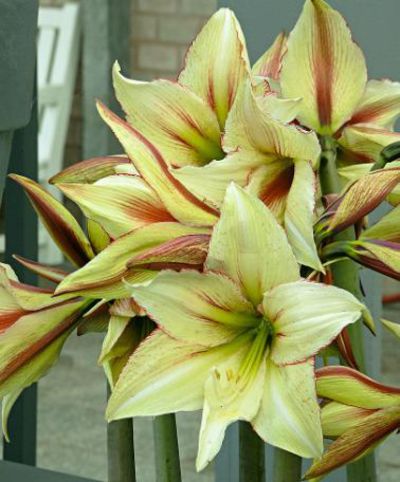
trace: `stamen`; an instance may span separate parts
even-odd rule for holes
[[[272,340],[273,332],[273,327],[270,321],[264,318],[256,330],[256,336],[238,372],[238,378],[246,379],[247,377],[251,378],[255,376]]]

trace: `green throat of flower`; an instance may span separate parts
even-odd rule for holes
[[[247,353],[242,363],[238,373],[238,377],[244,379],[253,379],[256,375],[262,363],[265,359],[267,355],[274,336],[274,328],[270,320],[263,317],[258,327],[254,329],[255,337],[248,352]]]

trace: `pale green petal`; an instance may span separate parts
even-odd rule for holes
[[[207,233],[205,229],[188,227],[178,223],[155,223],[135,230],[119,238],[113,242],[102,251],[90,262],[80,269],[67,276],[57,287],[56,294],[65,293],[78,293],[89,297],[110,299],[128,297],[128,291],[122,280],[131,281],[130,276],[140,277],[134,281],[142,281],[152,277],[147,275],[140,270],[136,270],[136,274],[127,268],[127,263],[135,257],[153,248],[178,237],[193,234]]]
[[[2,430],[7,441],[9,440],[9,436],[7,428],[7,423],[9,415],[13,406],[23,389],[36,382],[48,372],[48,371],[57,361],[62,348],[66,340],[70,334],[71,330],[68,330],[39,352],[26,363],[19,368],[8,378],[0,383],[0,399],[2,399]],[[11,434],[12,437],[17,434]]]
[[[108,325],[107,329],[107,333],[103,341],[102,348],[99,358],[99,363],[103,363],[109,356],[121,336],[128,325],[131,319],[129,317],[119,316],[111,316]]]
[[[136,302],[145,309],[146,313],[169,335],[178,340],[209,347],[219,345],[230,341],[246,328],[257,326],[259,321],[252,305],[242,296],[238,287],[228,277],[215,273],[199,273],[195,271],[185,271],[180,273],[169,271],[161,273],[156,279],[147,286],[132,287],[131,292]]]
[[[363,96],[359,104],[350,121],[351,124],[364,123],[373,124],[388,129],[392,129],[396,119],[400,113],[400,82],[393,82],[388,79],[382,79],[378,80],[372,79],[367,82],[366,88]]]
[[[316,194],[316,179],[310,162],[297,160],[294,164],[295,168],[293,182],[287,198],[285,215],[284,216],[284,226],[295,255],[299,263],[312,268],[318,271],[324,271],[318,255],[313,232],[315,200]]]
[[[253,421],[253,427],[263,440],[273,445],[306,458],[318,457],[322,454],[323,446],[320,412],[315,391],[314,366],[312,360],[297,364],[283,367],[278,367],[269,359],[267,363],[263,397],[260,410]]]
[[[265,365],[261,357],[261,363],[254,367],[249,376],[240,376],[240,369],[246,357],[248,346],[244,346],[225,362],[216,366],[210,374],[205,384],[205,399],[199,439],[199,449],[196,464],[197,471],[203,470],[219,451],[221,447],[226,429],[230,424],[238,420],[251,421],[257,414],[264,389]]]
[[[81,208],[86,217],[100,224],[112,238],[116,238],[146,224],[166,221],[175,221],[166,209],[159,198],[143,179],[138,176],[124,175],[114,175],[102,179],[93,184],[60,183],[57,187]]]
[[[186,411],[197,410],[202,407],[204,398],[204,384],[213,368],[231,356],[245,343],[249,341],[249,337],[245,335],[241,336],[233,343],[206,350],[202,346],[176,341],[160,330],[156,330],[143,342],[133,354],[120,376],[108,404],[107,417],[110,420],[138,416],[152,416],[179,411]]]
[[[400,206],[396,207],[382,217],[380,220],[373,225],[369,227],[361,234],[360,239],[366,241],[370,239],[382,240],[396,243],[400,243]]]
[[[359,320],[366,307],[347,291],[329,285],[304,281],[280,285],[264,295],[263,306],[265,314],[273,323],[274,333],[271,355],[276,364],[287,364],[300,362],[314,355],[322,348],[330,344],[342,330],[346,326]]]
[[[299,119],[303,124],[323,134],[336,132],[352,115],[363,95],[367,79],[367,73],[364,56],[361,50],[352,40],[351,33],[343,17],[323,0],[306,0],[301,14],[294,28],[289,36],[287,44],[287,53],[283,59],[280,79],[283,95],[288,98],[302,97],[302,104]]]
[[[330,366],[317,370],[317,391],[319,396],[331,400],[345,404],[367,409],[378,409],[388,407],[400,406],[400,388],[384,385],[351,368],[342,366]]]
[[[226,8],[221,8],[211,17],[202,29],[190,47],[185,58],[185,66],[179,76],[179,83],[187,87],[198,95],[211,106],[217,115],[221,130],[223,130],[226,118],[234,100],[238,89],[243,80],[248,77],[250,68],[244,36],[234,12]]]
[[[321,418],[323,433],[325,437],[338,437],[348,430],[354,427],[364,419],[375,412],[375,410],[366,409],[334,402],[329,402],[322,407],[321,414]]]
[[[239,152],[230,154],[222,160],[212,162],[206,166],[202,167],[186,166],[172,171],[174,176],[189,190],[201,200],[218,208],[220,208],[226,193],[226,189],[232,181],[243,187],[248,183],[250,174],[258,164],[254,159],[258,160],[261,156],[250,156],[244,159]]]
[[[273,215],[265,205],[259,200],[233,184],[228,188],[220,219],[215,227],[210,244],[209,252],[206,263],[207,269],[224,273],[240,284],[244,293],[256,306],[261,302],[263,294],[266,290],[283,283],[299,279],[299,267],[282,228],[278,224]]]
[[[221,146],[220,128],[217,117],[210,106],[202,99],[188,88],[174,81],[159,79],[149,82],[137,81],[126,78],[121,74],[119,64],[115,63],[113,69],[113,80],[116,96],[126,114],[128,122],[155,145],[169,164],[174,166],[191,165],[202,165],[212,160],[223,157]]]

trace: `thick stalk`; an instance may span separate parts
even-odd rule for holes
[[[176,421],[174,413],[154,417],[153,424],[153,429],[155,449],[155,456],[156,478],[156,482],[181,482],[181,473],[179,451]]]
[[[298,456],[284,450],[276,448],[274,451],[273,481],[274,482],[299,482],[301,479],[302,459]]]
[[[330,138],[322,138],[321,141],[322,150],[320,164],[320,179],[322,195],[340,192],[341,188],[340,182],[336,166],[336,152],[335,141]],[[343,260],[332,265],[332,273],[335,286],[339,287],[348,291],[361,300],[363,297],[360,284],[358,264],[350,260]],[[373,453],[347,466],[347,476],[349,482],[376,482],[376,472],[374,455]],[[362,323],[360,320],[354,324],[349,326],[349,333],[355,357],[360,368],[364,373],[366,368],[365,363],[364,342],[363,338]],[[335,236],[334,241],[355,240],[354,228],[348,228]]]
[[[134,442],[133,431],[133,420],[129,418],[108,423],[107,428],[107,447],[108,469],[108,482],[136,482],[135,471]],[[110,396],[110,388],[107,383],[107,395]]]
[[[135,466],[134,453],[133,430],[133,419],[123,419],[108,423],[107,431],[107,443],[108,465],[108,482],[135,482]]]
[[[265,444],[256,433],[248,422],[240,421],[239,424],[239,482],[265,482]]]

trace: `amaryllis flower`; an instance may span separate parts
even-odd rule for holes
[[[316,371],[316,378],[317,394],[328,402],[322,407],[322,426],[324,437],[336,439],[327,449],[322,458],[316,460],[305,476],[306,480],[322,476],[343,465],[354,461],[365,455],[372,450],[389,435],[400,428],[400,389],[382,384],[351,368],[335,366],[329,366]]]
[[[298,260],[303,264],[321,271],[321,265],[315,248],[312,225],[314,220],[313,215],[315,203],[315,178],[313,170],[320,153],[320,147],[315,133],[305,131],[297,126],[283,123],[272,116],[263,103],[256,97],[251,81],[247,80],[242,85],[227,120],[223,144],[227,155],[223,160],[215,161],[203,167],[187,166],[173,171],[175,177],[200,198],[207,200],[217,207],[221,204],[228,184],[233,181],[261,199],[272,211],[278,220],[285,228]]]
[[[188,267],[201,268],[204,261],[212,227],[218,218],[219,212],[195,196],[172,176],[164,159],[156,147],[139,132],[99,103],[99,111],[105,121],[111,128],[123,146],[137,174],[124,174],[108,176],[92,184],[61,182],[56,185],[80,206],[87,217],[99,223],[114,238],[113,242],[87,264],[64,279],[56,289],[56,294],[71,293],[107,299],[123,298],[127,293],[124,281],[142,282],[156,276],[157,270],[168,267]]]
[[[285,35],[279,36],[273,46],[256,63],[251,74],[243,33],[233,12],[227,9],[220,9],[207,23],[189,49],[185,61],[185,65],[176,82],[157,80],[150,82],[130,80],[122,76],[118,64],[113,67],[114,90],[130,124],[153,144],[163,157],[166,165],[175,168],[173,175],[200,199],[212,207],[219,208],[229,183],[233,181],[243,186],[249,185],[249,191],[256,193],[270,207],[287,230],[299,262],[317,269],[322,270],[313,240],[312,229],[315,189],[315,182],[311,164],[316,162],[320,151],[316,135],[286,125],[293,119],[293,101],[289,99],[278,99],[272,91],[256,100],[254,96],[265,78],[274,79],[278,76],[282,54],[285,50]],[[294,205],[302,207],[295,216]]]
[[[217,11],[206,24],[191,45],[185,57],[185,65],[176,82],[162,79],[149,82],[130,80],[121,75],[119,65],[115,64],[113,71],[113,77],[116,96],[126,114],[128,122],[156,146],[168,164],[172,166],[195,165],[203,165],[215,159],[222,159],[224,155],[221,144],[221,135],[224,131],[226,119],[235,99],[238,88],[249,70],[249,62],[244,37],[237,19],[231,10],[224,8]]]
[[[144,313],[130,297],[107,302],[103,300],[94,304],[93,298],[97,297],[95,292],[88,292],[85,300],[81,300],[81,305],[89,308],[82,311],[79,323],[76,327],[78,335],[94,331],[99,332],[107,332],[104,341],[99,360],[104,369],[110,384],[112,386],[129,357],[143,336],[142,331],[150,323],[145,319],[136,319],[134,324],[131,319]],[[67,259],[76,267],[83,266],[110,244],[110,237],[96,221],[88,220],[87,224],[88,232],[87,237],[71,213],[56,199],[35,182],[21,176],[10,176],[22,186],[44,225]],[[60,178],[69,180],[72,176],[76,181],[83,177],[93,179],[124,163],[124,159],[118,159],[117,164],[114,157],[87,161],[82,165],[79,173],[69,167],[67,172],[60,173]],[[42,277],[58,285],[69,273],[53,266],[46,265],[16,256],[16,260],[26,268]],[[33,300],[44,298],[51,305],[55,304],[59,306],[61,301],[66,298],[71,298],[75,295],[67,295],[60,297],[53,297],[53,292],[41,292],[32,287],[25,287]],[[148,254],[153,260],[157,258],[157,254],[150,250]],[[51,312],[57,317],[57,309]]]
[[[24,388],[30,385],[47,373],[57,359],[64,343],[71,332],[77,325],[80,318],[88,304],[87,300],[77,299],[67,300],[53,297],[53,292],[20,283],[10,266],[1,264],[0,269],[0,399],[2,399],[2,416],[3,430],[7,436],[6,426],[8,415],[14,403]]]
[[[382,148],[400,139],[400,134],[393,132],[393,123],[400,113],[400,84],[385,80],[372,80],[367,83],[367,71],[364,57],[361,50],[352,39],[350,31],[343,17],[323,0],[306,0],[302,13],[287,42],[287,52],[284,56],[279,80],[282,94],[285,98],[301,98],[298,108],[297,120],[302,124],[314,130],[320,134],[335,137],[339,146],[339,159],[341,163],[375,162]]]
[[[315,389],[313,356],[323,347],[329,344],[346,325],[356,322],[367,309],[349,293],[335,287],[301,280],[298,265],[284,232],[270,211],[260,200],[233,184],[227,190],[220,219],[214,229],[203,274],[192,270],[178,272],[164,271],[149,284],[131,287],[133,297],[159,327],[145,339],[129,360],[116,384],[109,402],[107,416],[111,420],[134,416],[157,415],[171,412],[204,409],[200,436],[197,469],[201,470],[219,451],[227,425],[239,419],[250,421],[258,434],[270,443],[305,457],[319,457],[322,452],[322,433]]]

